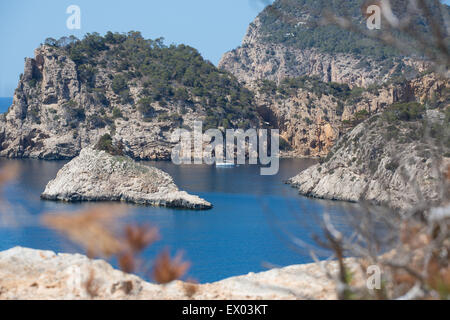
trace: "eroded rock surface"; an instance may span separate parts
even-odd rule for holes
[[[267,41],[264,39],[266,35],[261,31],[262,19],[258,17],[250,25],[240,47],[224,54],[219,63],[219,67],[232,73],[240,80],[248,84],[261,79],[267,79],[279,82],[286,77],[316,76],[325,82],[332,82],[345,83],[353,87],[364,87],[385,82],[396,72],[400,69],[403,71],[409,69],[421,72],[427,68],[428,63],[404,57],[399,57],[390,62],[385,64],[373,58],[365,56],[359,56],[349,53],[328,53],[314,48],[300,49],[280,43]],[[307,28],[303,24],[298,28]]]
[[[44,199],[66,201],[120,201],[145,205],[199,209],[208,209],[212,207],[210,203],[194,195],[191,195],[184,191],[180,191],[173,181],[172,177],[163,171],[147,165],[140,164],[125,156],[113,156],[104,151],[99,151],[89,147],[82,150],[80,155],[69,162],[59,171],[55,179],[49,182],[41,196]]]
[[[403,210],[411,209],[421,203],[440,203],[443,194],[450,192],[450,190],[442,190],[441,181],[450,162],[448,148],[449,124],[443,113],[436,110],[427,111],[428,125],[437,129],[434,134],[426,131],[422,121],[398,121],[394,123],[388,123],[384,115],[377,115],[365,121],[341,138],[331,150],[324,162],[311,167],[289,180],[290,184],[299,189],[300,193],[308,196],[335,200],[356,201],[363,200]]]
[[[88,51],[81,41],[68,46],[54,46],[45,44],[36,49],[34,58],[26,58],[25,67],[14,94],[13,104],[5,114],[0,115],[0,156],[13,158],[68,159],[75,158],[83,148],[96,143],[103,134],[110,134],[114,141],[122,144],[127,155],[138,160],[170,160],[172,147],[171,134],[178,128],[193,128],[193,121],[202,120],[214,127],[223,126],[236,127],[242,123],[255,126],[259,123],[250,92],[242,86],[229,74],[220,71],[202,58],[194,49],[183,46],[166,48],[160,44],[150,44],[136,34],[126,36],[116,35],[123,38],[121,44],[100,37],[96,41],[103,43],[101,50]],[[196,88],[202,80],[215,88]],[[131,43],[140,45],[140,49],[129,49]],[[78,53],[73,52],[73,46],[81,47]],[[140,58],[134,61],[132,56],[140,54]],[[220,103],[215,101],[220,98]]]
[[[235,277],[212,283],[196,285],[192,291],[192,286],[180,281],[176,281],[164,286],[147,282],[136,276],[124,273],[115,269],[103,260],[91,260],[81,254],[57,254],[53,252],[17,247],[0,253],[0,299],[131,299],[135,300],[140,299],[197,299],[201,300],[216,299],[238,300],[243,299],[255,300],[262,299],[336,299],[336,290],[334,282],[328,279],[319,264],[298,265]],[[352,270],[356,270],[356,264],[351,259],[346,262]],[[332,262],[329,270],[333,275],[337,270],[337,265]]]

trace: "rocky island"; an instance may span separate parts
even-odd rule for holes
[[[97,142],[101,136],[108,134],[123,145],[125,153],[133,159],[144,160],[169,160],[173,146],[170,137],[174,129],[192,127],[194,121],[202,120],[207,128],[243,128],[259,125],[259,119],[255,110],[252,93],[241,85],[233,75],[218,69],[211,63],[203,59],[197,50],[186,45],[166,46],[161,39],[151,40],[144,39],[138,31],[122,34],[109,32],[104,37],[96,33],[86,35],[82,41],[72,37],[64,37],[58,40],[48,38],[35,52],[35,58],[26,58],[24,70],[14,94],[13,103],[6,114],[0,115],[0,156],[12,158],[71,159],[77,156],[82,149]]]
[[[106,152],[88,147],[81,151],[79,156],[67,163],[58,173],[55,179],[49,182],[41,196],[41,199],[67,201],[119,201],[136,204],[169,207],[196,209],[208,209],[212,207],[210,203],[198,197],[179,190],[171,176],[163,171],[153,167],[137,163],[127,156],[114,156]]]

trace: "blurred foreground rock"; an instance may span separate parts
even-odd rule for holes
[[[164,286],[147,282],[136,276],[124,273],[115,269],[103,260],[91,260],[81,254],[57,254],[53,252],[16,247],[0,253],[0,299],[144,299],[248,299],[336,299],[334,282],[328,279],[318,264],[296,265],[264,272],[229,278],[218,282],[198,285],[189,284],[181,281],[176,281]],[[355,263],[350,259],[348,263],[351,269],[356,269]],[[332,263],[330,271],[335,272],[337,265]]]

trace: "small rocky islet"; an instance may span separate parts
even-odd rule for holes
[[[199,197],[178,189],[171,176],[162,170],[146,165],[138,163],[126,156],[120,156],[112,155],[105,151],[87,147],[81,151],[79,156],[67,163],[57,174],[56,178],[49,182],[41,196],[42,199],[72,202],[77,201],[118,201],[143,205],[191,209],[200,210],[213,208],[211,204]]]

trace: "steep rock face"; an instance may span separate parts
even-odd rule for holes
[[[218,66],[232,73],[248,87],[255,91],[260,113],[265,121],[280,129],[281,135],[289,146],[282,153],[287,156],[325,156],[337,140],[341,136],[368,116],[382,111],[388,106],[396,102],[423,101],[430,102],[448,86],[448,82],[424,72],[430,68],[429,63],[420,59],[413,53],[411,57],[405,56],[393,49],[375,42],[359,34],[348,32],[332,25],[323,25],[324,12],[325,8],[338,15],[344,16],[350,15],[354,24],[365,24],[362,13],[363,1],[353,0],[341,1],[304,0],[300,1],[278,0],[266,7],[250,25],[240,47],[224,54]],[[287,82],[300,77],[316,79],[332,87],[337,84],[346,84],[353,91],[344,97],[331,94],[326,90],[318,93],[314,88],[300,88],[289,95],[271,92],[261,92],[261,83],[268,81],[282,87]],[[398,0],[391,7],[400,18],[408,5],[408,1]],[[430,31],[422,16],[415,17],[425,34]]]
[[[386,118],[386,114],[375,116],[365,121],[341,138],[331,150],[324,163],[309,168],[289,180],[290,184],[299,189],[300,193],[308,196],[336,200],[356,201],[363,200],[404,210],[411,209],[422,201],[429,203],[442,201],[442,192],[449,194],[449,190],[442,190],[440,182],[445,171],[450,163],[449,152],[449,121],[440,110],[429,110],[426,115],[430,125],[433,129],[429,134],[425,129],[423,122],[418,120],[389,122]],[[416,185],[420,190],[417,194]]]
[[[260,112],[264,120],[280,130],[280,137],[288,143],[287,149],[283,143],[282,145],[283,149],[281,153],[285,156],[324,156],[338,138],[340,133],[341,116],[336,114],[337,105],[338,101],[331,95],[321,95],[320,97],[307,89],[295,89],[292,93],[284,97],[278,97],[272,94],[259,93],[257,97]]]
[[[210,203],[196,196],[191,195],[178,189],[170,175],[156,168],[137,163],[127,157],[113,156],[103,151],[99,151],[88,147],[82,150],[79,156],[67,163],[58,173],[55,179],[48,183],[41,197],[48,200],[75,201],[120,201],[146,205],[199,209],[208,209],[212,207]]]
[[[259,111],[263,119],[279,129],[282,137],[289,145],[289,150],[284,150],[283,154],[289,156],[326,156],[337,139],[367,117],[381,112],[394,103],[416,101],[432,104],[446,104],[445,93],[449,86],[448,80],[438,78],[435,74],[425,74],[418,78],[398,83],[391,83],[366,89],[355,88],[351,90],[346,86],[325,83],[312,79],[306,78],[298,80],[283,80],[279,87],[266,81],[256,83],[256,100],[259,106]]]
[[[169,139],[176,128],[192,128],[194,120],[203,120],[209,127],[247,127],[260,125],[255,109],[251,92],[241,86],[233,76],[219,70],[200,56],[196,50],[183,45],[167,47],[156,41],[146,40],[136,33],[110,34],[106,36],[90,35],[80,41],[74,41],[67,45],[46,44],[35,50],[35,57],[26,59],[24,71],[14,95],[13,103],[6,115],[0,115],[0,157],[25,157],[47,159],[69,159],[78,155],[81,149],[97,142],[101,136],[107,133],[124,146],[125,153],[134,159],[149,160],[169,160],[173,145]]]
[[[0,253],[0,300],[27,300],[67,300],[91,299],[112,300],[157,300],[170,299],[185,300],[189,299],[208,300],[313,299],[336,299],[336,287],[334,281],[328,279],[320,265],[316,264],[298,265],[235,277],[212,283],[196,285],[188,284],[178,280],[164,286],[147,282],[136,276],[119,271],[103,260],[91,260],[81,254],[67,254],[17,247]],[[358,272],[358,264],[352,259],[346,259],[347,266],[358,275],[358,280],[362,279]],[[336,275],[338,268],[337,263],[331,262],[330,272]],[[194,287],[194,291],[186,289],[187,286]]]
[[[36,50],[34,59],[28,58],[26,62],[24,74],[15,93],[13,104],[4,118],[0,123],[4,137],[0,155],[8,157],[26,157],[48,159],[69,159],[77,156],[82,148],[97,142],[102,135],[115,129],[118,139],[126,145],[129,154],[134,157],[144,159],[170,159],[170,134],[162,128],[172,126],[168,121],[162,121],[157,124],[143,121],[141,116],[133,110],[131,105],[123,105],[118,101],[112,104],[122,109],[123,114],[129,113],[130,117],[127,122],[122,118],[104,121],[101,116],[103,112],[100,104],[92,100],[92,95],[88,93],[86,87],[79,81],[75,63],[67,56],[48,47],[44,46]],[[111,82],[106,73],[96,77],[98,82],[105,82],[105,86],[111,86]],[[115,101],[113,92],[109,92],[111,99]],[[36,63],[41,60],[41,64]]]
[[[76,97],[80,94],[80,85],[74,63],[64,56],[55,56],[45,48],[35,51],[35,59],[27,58],[25,64],[25,69],[15,93],[13,103],[6,115],[2,115],[1,128],[3,138],[0,154],[4,156],[16,157],[27,156],[40,156],[44,158],[53,158],[55,153],[61,158],[72,157],[78,148],[82,138],[76,140],[69,130],[58,135],[54,133],[60,132],[62,127],[68,126],[67,121],[72,120],[65,109],[58,104],[58,100],[67,101]],[[52,118],[59,115],[65,119],[59,124],[55,123]]]
[[[261,79],[266,79],[278,82],[285,78],[304,76],[316,76],[324,82],[332,82],[345,83],[352,87],[367,87],[371,85],[384,83],[394,75],[404,72],[421,72],[427,69],[428,65],[426,62],[404,57],[399,57],[384,61],[368,56],[359,56],[349,53],[328,53],[321,51],[314,47],[310,48],[300,49],[282,44],[263,40],[264,36],[260,30],[261,26],[260,18],[256,18],[249,28],[242,42],[242,46],[224,54],[219,64],[219,68],[229,71],[242,81],[248,84]]]

